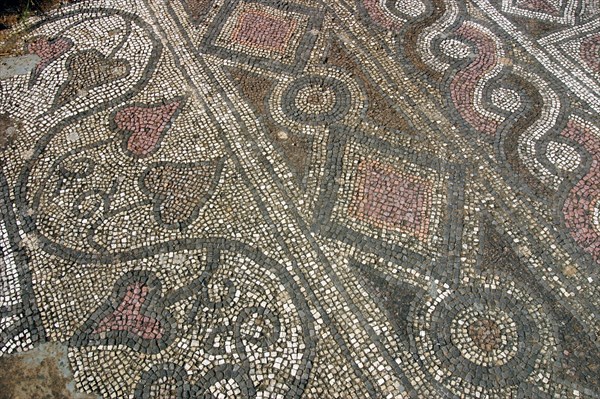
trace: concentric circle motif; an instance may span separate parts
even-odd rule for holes
[[[283,100],[281,104],[281,109],[285,116],[300,123],[315,124],[340,120],[348,113],[350,106],[350,92],[346,84],[335,78],[327,76],[313,75],[309,75],[300,78],[290,84],[283,93]]]
[[[516,91],[501,87],[496,88],[492,91],[491,100],[492,104],[503,110],[510,112],[515,112],[522,106],[522,102],[520,96]]]
[[[336,84],[330,79],[327,80],[317,77],[315,80],[291,94],[295,96],[294,103],[290,108],[294,108],[302,113],[304,117],[315,119],[322,117],[334,117],[337,115],[341,115],[346,112],[349,104],[343,104],[335,101],[340,96],[339,92],[344,91],[343,95],[347,97],[349,94],[346,88],[343,86],[336,91],[333,85]],[[289,90],[286,94],[290,95]],[[290,112],[292,109],[288,109]]]
[[[349,115],[356,115],[364,109],[364,96],[357,82],[344,72],[333,69],[328,69],[323,71],[307,74],[292,80],[285,81],[277,85],[270,96],[269,107],[273,119],[280,124],[292,128],[301,128],[305,126],[323,125],[342,121]]]
[[[505,311],[490,309],[481,312],[473,306],[460,312],[452,322],[450,333],[457,348],[463,357],[478,365],[485,367],[494,367],[501,366],[514,358],[518,348],[518,335],[515,323]]]
[[[428,297],[417,299],[412,308],[413,321],[409,328],[415,338],[412,343],[431,379],[437,381],[454,393],[467,389],[483,393],[499,392],[522,383],[542,365],[547,363],[556,346],[556,341],[552,322],[547,316],[541,300],[536,299],[524,289],[509,281],[498,284],[483,284],[469,288],[468,292],[443,291],[434,298]]]

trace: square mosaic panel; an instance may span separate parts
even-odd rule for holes
[[[357,175],[355,182],[355,191],[348,208],[349,216],[383,229],[388,228],[392,230],[409,234],[418,239],[426,241],[432,214],[431,210],[433,195],[433,185],[431,181],[409,173],[394,169],[393,165],[385,164],[375,160],[358,160]]]
[[[443,245],[448,236],[447,225],[453,207],[457,206],[457,195],[460,190],[458,170],[429,154],[410,154],[399,147],[392,150],[381,140],[341,126],[330,129],[330,143],[341,143],[339,147],[335,146],[329,155],[321,190],[320,204],[316,206],[315,229],[330,236],[356,245],[367,251],[402,247],[420,255],[442,255]],[[336,197],[336,202],[327,204],[326,198]]]
[[[296,72],[302,69],[306,63],[316,39],[316,34],[322,22],[319,10],[291,3],[264,1],[245,0],[228,2],[223,6],[212,22],[202,44],[201,50],[227,59],[261,67],[275,71],[286,72]]]

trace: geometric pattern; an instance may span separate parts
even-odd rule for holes
[[[589,23],[548,36],[541,41],[541,44],[547,46],[552,52],[557,61],[570,68],[578,69],[577,77],[592,89],[596,89],[598,85],[597,77],[599,72],[598,66],[597,37],[599,25],[597,19]]]
[[[586,64],[581,58],[580,38],[571,43],[567,43],[570,39],[582,36],[598,27],[598,8],[593,1],[535,2],[529,2],[524,10],[514,5],[512,1],[503,1],[501,5],[485,0],[475,0],[490,19],[495,21],[501,31],[513,36],[529,55],[539,63],[541,67],[557,79],[562,79],[564,84],[597,112],[600,108],[600,98],[597,94],[596,79],[587,77]]]
[[[456,204],[460,180],[450,165],[432,161],[431,155],[424,152],[411,162],[398,163],[393,160],[405,159],[407,153],[401,147],[391,151],[382,151],[373,159],[362,154],[373,154],[373,148],[362,144],[368,136],[361,132],[352,132],[343,127],[331,126],[329,142],[339,144],[338,150],[331,154],[322,180],[321,195],[315,208],[314,227],[323,233],[372,250],[381,245],[382,249],[399,242],[404,246],[403,251],[410,249],[420,254],[437,253],[449,226],[445,223],[448,213]],[[348,182],[344,185],[330,184],[336,181]],[[337,198],[337,202],[330,203],[331,197]],[[377,148],[387,148],[382,142]],[[440,204],[451,204],[446,208]],[[327,225],[327,230],[320,230]],[[437,164],[436,169],[430,167]]]
[[[578,0],[502,0],[502,11],[508,13],[520,16],[539,19],[543,21],[550,21],[563,24],[573,25],[576,20],[576,11],[578,4]]]
[[[248,64],[260,66],[280,71],[292,72],[301,70],[306,60],[306,55],[305,51],[311,47],[315,41],[314,31],[319,29],[321,22],[320,12],[315,8],[311,8],[292,3],[274,2],[267,0],[236,0],[226,4],[214,18],[209,28],[209,32],[205,37],[201,50],[226,58],[239,60]]]
[[[422,240],[426,238],[429,228],[430,209],[432,200],[432,191],[429,183],[414,176],[399,174],[392,169],[374,162],[367,161],[360,164],[358,168],[357,188],[349,210],[352,215],[358,218],[372,223],[378,227],[387,227],[407,232]]]
[[[50,344],[64,348],[75,391],[110,398],[190,397],[307,398],[562,398],[597,397],[600,393],[599,309],[598,270],[600,263],[600,22],[596,1],[380,0],[232,0],[129,1],[94,0],[67,5],[16,28],[22,49],[39,61],[25,74],[2,78],[0,90],[0,361],[12,370],[26,364],[20,352],[40,353]],[[0,381],[9,397],[17,396],[16,374]]]

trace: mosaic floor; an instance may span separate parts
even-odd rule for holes
[[[78,2],[20,26],[26,52],[39,57],[30,73],[0,80],[0,354],[6,358],[49,342],[66,345],[76,391],[111,398],[600,398],[600,3],[596,0],[127,0]]]

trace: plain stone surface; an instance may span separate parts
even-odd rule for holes
[[[0,57],[0,79],[4,79],[19,75],[25,75],[29,73],[33,70],[40,60],[40,57],[34,54],[26,54],[26,55],[11,57]]]

